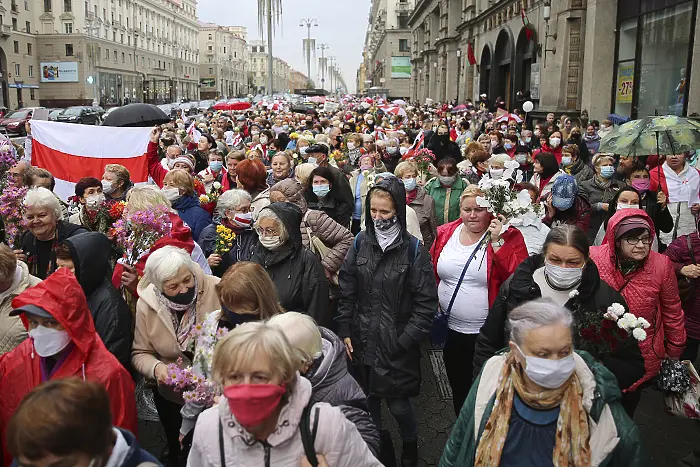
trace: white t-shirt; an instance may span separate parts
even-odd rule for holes
[[[570,294],[573,289],[561,291],[553,289],[549,284],[545,278],[544,271],[544,267],[541,267],[534,272],[533,277],[534,281],[540,288],[542,298],[548,298],[554,301],[558,306],[563,306],[571,299]]]
[[[487,278],[486,249],[482,247],[471,262],[462,282],[450,313],[448,325],[450,329],[465,334],[477,334],[485,321],[489,310]],[[468,246],[463,246],[459,240],[461,232],[464,226],[460,225],[452,235],[439,256],[437,270],[440,280],[438,291],[440,305],[443,310],[447,310],[456,287],[466,262],[472,254],[474,250],[481,242]]]

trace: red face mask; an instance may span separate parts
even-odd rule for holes
[[[223,394],[228,401],[230,410],[240,424],[248,430],[259,425],[264,421],[272,414],[279,404],[282,397],[286,391],[285,387],[280,385],[266,384],[255,385],[251,384],[243,384],[229,386],[224,389]]]

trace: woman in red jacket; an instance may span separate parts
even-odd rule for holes
[[[73,377],[102,384],[109,394],[114,425],[136,434],[137,416],[134,384],[128,372],[106,348],[96,332],[85,296],[76,278],[68,269],[60,268],[41,283],[24,291],[12,301],[13,314],[19,314],[31,336],[12,351],[3,355],[0,360],[0,433],[6,433],[7,424],[24,396],[37,386],[47,381]],[[4,435],[2,451],[4,458],[2,465],[10,465],[11,460]]]
[[[623,295],[629,307],[629,312],[638,318],[645,318],[652,326],[647,331],[648,337],[638,343],[644,360],[646,373],[644,377],[624,391],[622,403],[631,418],[641,397],[640,385],[650,380],[659,373],[662,359],[666,357],[676,359],[682,354],[686,341],[686,332],[684,326],[684,316],[681,306],[675,273],[672,263],[669,258],[650,250],[655,233],[653,224],[649,216],[640,209],[625,209],[617,212],[609,221],[606,233],[607,244],[591,248],[590,256],[597,266],[602,279]]]
[[[444,361],[453,396],[455,414],[459,413],[471,386],[473,357],[477,337],[502,284],[528,255],[526,246],[520,231],[512,227],[502,232],[502,221],[493,217],[486,209],[477,205],[476,198],[484,195],[476,186],[470,185],[462,194],[460,200],[460,219],[439,227],[431,252],[433,265],[438,282],[438,296],[442,310],[449,312],[448,335],[443,352]],[[469,264],[465,271],[466,262],[471,258]]]

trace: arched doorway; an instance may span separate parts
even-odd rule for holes
[[[516,58],[514,84],[514,91],[522,91],[527,97],[531,84],[531,74],[532,64],[537,62],[537,58],[536,49],[537,39],[535,31],[530,28],[531,36],[529,41],[527,37],[526,28],[522,28],[518,36],[516,47]]]
[[[490,46],[488,44],[484,46],[482,51],[479,69],[479,94],[486,94],[491,101],[497,96],[492,96],[490,93],[491,71],[492,54]]]
[[[3,106],[9,108],[8,83],[7,78],[7,59],[4,50],[0,46],[0,86],[1,90],[0,97],[0,106]]]
[[[494,61],[494,83],[493,88],[495,97],[502,97],[506,104],[507,109],[511,109],[512,69],[513,41],[507,29],[502,29],[497,39],[496,43]]]

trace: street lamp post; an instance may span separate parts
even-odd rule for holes
[[[307,26],[307,40],[306,44],[307,64],[308,76],[310,80],[311,74],[311,36],[310,31],[312,26],[318,27],[318,21],[313,18],[302,18],[300,21],[300,27]]]
[[[95,42],[93,39],[93,33],[98,35],[99,29],[99,25],[95,25],[90,21],[84,27],[90,38],[90,47],[91,51],[90,54],[91,58],[90,62],[92,75],[88,79],[88,83],[92,85],[93,89],[93,102],[100,102],[98,95],[97,76],[96,67],[95,46]]]
[[[457,55],[457,63],[458,67],[457,74],[457,85],[456,89],[457,93],[456,99],[458,105],[459,103],[460,86],[461,76],[462,65],[461,58],[461,50],[459,49],[456,51]]]
[[[321,50],[321,79],[322,89],[325,90],[325,71],[324,54],[325,50],[329,49],[328,45],[324,43],[323,43],[319,45],[319,49]],[[309,81],[311,78],[309,75],[308,77]]]
[[[330,91],[332,95],[334,91],[333,82],[334,84],[334,63],[337,57],[333,56],[329,58],[330,65],[329,68],[329,73]]]

